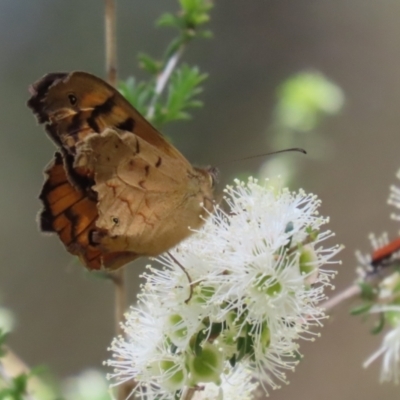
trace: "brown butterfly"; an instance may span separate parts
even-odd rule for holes
[[[217,171],[213,168],[204,169],[193,167],[179,151],[174,147],[114,88],[99,78],[84,72],[52,73],[45,76],[30,87],[31,97],[28,104],[58,148],[54,159],[45,170],[46,180],[39,197],[43,201],[44,208],[40,215],[40,228],[46,232],[55,232],[70,253],[77,255],[88,269],[107,269],[114,270],[141,256],[154,256],[166,251],[190,235],[193,229],[199,228],[213,207],[213,188]]]

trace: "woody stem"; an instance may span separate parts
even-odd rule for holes
[[[345,289],[323,303],[319,306],[322,308],[326,311],[330,311],[337,306],[346,301],[357,297],[361,294],[361,290],[359,286],[360,285],[354,284]]]
[[[105,41],[106,63],[107,78],[109,83],[114,86],[116,86],[117,80],[117,52],[116,25],[116,0],[105,0]]]
[[[117,82],[117,48],[116,25],[116,0],[105,0],[105,42],[106,62],[107,80],[111,85],[116,86]],[[127,307],[127,300],[125,278],[125,270],[122,268],[112,273],[112,281],[114,282],[115,292],[115,327],[116,335],[122,335],[123,331],[120,324],[124,317],[124,313]],[[130,390],[128,386],[123,384],[118,387],[117,400],[123,400],[128,397]]]
[[[337,306],[344,302],[355,298],[359,298],[362,294],[362,290],[360,285],[356,283],[350,286],[337,294],[320,305],[325,311],[330,311]],[[393,268],[398,265],[398,260],[394,260],[384,265],[384,268],[378,271],[374,270],[367,274],[364,278],[364,282],[376,288],[385,278],[393,273]]]
[[[116,44],[116,0],[105,0],[105,38],[106,60],[107,79],[111,85],[115,86],[117,81],[117,68],[116,63],[117,59]],[[122,321],[126,307],[126,291],[124,271],[122,268],[113,273],[113,280],[115,287],[115,307],[116,329],[116,334],[118,335],[122,334],[120,323]]]
[[[110,278],[114,284],[115,292],[115,332],[117,336],[122,335],[123,331],[121,327],[121,322],[124,318],[124,314],[127,308],[127,296],[126,291],[125,272],[124,267],[114,272],[110,273]]]
[[[182,393],[180,400],[191,400],[193,397],[196,391],[194,388],[185,387]]]

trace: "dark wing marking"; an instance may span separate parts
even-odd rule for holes
[[[95,226],[98,216],[97,201],[89,196],[84,192],[70,183],[65,170],[63,158],[60,153],[56,153],[55,158],[46,169],[46,180],[39,197],[43,203],[44,208],[39,215],[39,224],[42,231],[56,233],[69,252],[78,256],[86,267],[91,270],[108,269],[115,269],[138,257],[133,252],[107,252],[94,241],[92,237],[107,235]]]

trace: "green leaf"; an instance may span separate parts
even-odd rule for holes
[[[234,368],[236,364],[236,354],[234,354],[229,360],[229,364],[230,364],[232,368]]]
[[[236,361],[237,362],[241,361],[246,355],[250,356],[254,355],[253,345],[254,343],[253,337],[249,334],[251,327],[247,324],[243,330],[243,332],[244,336],[239,337],[237,341],[237,347],[238,353]]]
[[[394,272],[399,272],[400,274],[400,262],[396,260],[394,260],[393,263],[392,267]]]
[[[18,400],[14,395],[12,390],[8,388],[5,388],[0,390],[0,400]]]
[[[299,361],[299,362],[303,360],[303,357],[299,351],[295,351],[293,357],[294,355],[294,359],[297,361]]]
[[[205,23],[209,21],[209,11],[213,8],[213,3],[209,0],[180,0],[180,3],[183,10],[183,17],[188,27],[189,26],[195,27]]]
[[[214,37],[213,32],[209,30],[203,30],[205,31],[201,31],[197,33],[197,36],[201,38],[208,39],[210,39]]]
[[[156,75],[161,72],[162,68],[162,64],[161,62],[154,59],[150,56],[144,53],[140,53],[138,56],[139,62],[139,66],[147,72],[153,75]]]
[[[8,337],[8,333],[3,331],[0,328],[0,357],[3,357],[7,352],[8,351],[4,348],[5,344],[6,341]]]
[[[240,361],[244,356],[246,353],[245,349],[246,347],[246,337],[239,337],[237,340],[237,349],[238,353],[237,360],[235,361]]]
[[[28,379],[30,377],[26,374],[20,374],[11,380],[8,384],[9,386],[0,390],[0,400],[24,400],[26,392]]]
[[[196,356],[201,356],[202,352],[202,345],[207,335],[205,330],[200,330],[202,331],[199,331],[196,337],[194,345],[194,352]]]
[[[366,313],[370,310],[373,305],[373,303],[367,303],[360,305],[351,309],[350,312],[351,315],[360,315]]]
[[[176,15],[169,13],[163,13],[156,23],[159,27],[170,27],[178,29],[179,33],[179,37],[175,39],[168,47],[166,60],[170,57],[173,52],[177,50],[181,44],[186,43],[196,37],[203,38],[210,38],[212,35],[209,30],[204,31],[197,29],[202,25],[208,23],[210,19],[209,13],[213,6],[212,0],[180,0],[181,10],[178,11]]]
[[[156,108],[155,122],[160,125],[176,120],[190,119],[190,114],[186,111],[191,108],[197,108],[202,106],[202,102],[193,98],[202,92],[201,84],[207,77],[207,75],[200,73],[198,67],[190,67],[186,65],[183,65],[173,73],[168,89],[167,101],[165,105],[158,104]]]
[[[210,337],[213,338],[214,338],[220,335],[220,334],[224,328],[224,324],[222,323],[212,323],[211,326]]]
[[[365,300],[373,300],[375,297],[375,290],[372,285],[366,282],[359,282],[358,284],[361,290],[361,297]]]
[[[315,228],[315,231],[311,226],[307,226],[309,227],[306,227],[306,232],[309,236],[312,241],[317,240],[319,232]]]
[[[160,27],[174,27],[180,29],[182,28],[182,19],[170,13],[166,13],[161,15],[159,19],[156,21],[156,25]]]
[[[375,335],[380,333],[383,329],[385,324],[385,317],[384,313],[380,313],[379,315],[379,319],[375,325],[371,330],[370,332]]]
[[[210,20],[210,11],[214,5],[212,0],[179,0],[180,10],[174,14],[169,12],[163,13],[156,22],[157,26],[164,27],[172,27],[179,30],[178,35],[169,43],[163,57],[162,61],[157,60],[147,54],[143,53],[138,56],[140,67],[153,76],[149,81],[138,82],[132,77],[119,83],[118,87],[121,93],[141,114],[146,115],[150,106],[155,108],[151,122],[159,126],[175,120],[188,120],[191,116],[187,110],[200,107],[204,104],[195,98],[202,90],[200,85],[208,75],[200,73],[196,67],[183,66],[175,70],[169,78],[169,83],[166,87],[166,93],[155,94],[156,78],[164,70],[171,58],[178,55],[191,40],[197,37],[202,38],[209,38],[213,33],[209,30],[197,29]]]
[[[400,282],[396,284],[392,291],[394,292],[392,293],[399,293],[400,291]],[[400,304],[400,299],[397,299],[397,301],[395,301],[395,304]]]
[[[28,379],[28,375],[26,374],[21,374],[13,378],[13,382],[15,393],[23,394],[26,392]]]
[[[183,10],[187,12],[193,10],[193,9],[196,5],[196,0],[179,0],[179,2]]]
[[[180,36],[172,40],[170,44],[168,45],[164,56],[165,60],[165,64],[167,62],[169,58],[173,56],[173,54],[177,52],[180,47],[185,43],[185,39],[184,38]]]
[[[179,2],[182,8],[185,12],[200,12],[204,11],[204,7],[208,4],[210,4],[210,0],[179,0]]]
[[[142,114],[145,115],[148,107],[148,104],[153,95],[154,91],[154,81],[136,83],[135,77],[130,77],[125,81],[120,81],[118,84],[118,88],[121,94]]]

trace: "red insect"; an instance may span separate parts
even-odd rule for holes
[[[400,238],[397,238],[383,247],[379,248],[372,253],[372,257],[371,264],[373,267],[377,267],[381,265],[386,260],[390,258],[395,252],[400,250]]]

